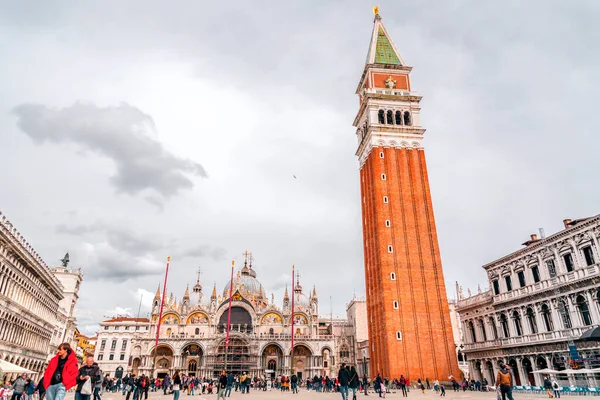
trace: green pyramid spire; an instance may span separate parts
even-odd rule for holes
[[[402,65],[389,39],[381,26],[378,27],[376,46],[375,53],[375,63],[385,64],[389,64]]]

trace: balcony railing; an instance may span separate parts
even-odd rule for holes
[[[464,344],[466,351],[478,350],[495,348],[501,346],[505,347],[516,346],[524,344],[540,344],[548,342],[563,341],[566,339],[577,338],[581,336],[590,327],[578,327],[564,330],[531,334],[494,340],[490,340],[482,342],[468,343]]]
[[[600,266],[597,264],[581,268],[574,271],[535,283],[531,284],[519,289],[501,293],[498,295],[494,296],[494,302],[498,303],[523,297],[545,290],[554,290],[556,287],[586,278],[590,276],[594,276],[600,274]],[[458,304],[461,305],[462,299]]]
[[[387,95],[408,96],[418,96],[417,92],[398,89],[393,89],[373,88],[365,88],[364,91],[365,94],[383,94]]]

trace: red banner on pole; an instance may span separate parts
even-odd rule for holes
[[[229,346],[230,326],[231,322],[231,318],[232,298],[233,294],[232,292],[233,288],[234,266],[234,261],[232,261],[231,273],[230,288],[229,295],[228,316],[227,325],[226,336],[226,340],[225,345],[227,350]]]
[[[170,257],[167,257],[167,260],[165,276],[164,282],[162,299],[159,314],[159,318],[158,318],[156,335],[155,348],[155,355],[157,350],[156,347],[158,346],[160,329],[162,317],[163,315],[163,310],[165,299],[166,290],[168,275],[170,261]]]
[[[291,319],[291,324],[292,334],[291,338],[292,358],[292,367],[293,369],[293,364],[294,344],[294,334],[295,336],[294,327],[294,310],[295,302],[294,304],[295,296],[295,292],[294,267],[295,269],[294,264],[292,267],[292,298]]]

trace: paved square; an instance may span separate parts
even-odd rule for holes
[[[303,387],[296,396],[289,392],[282,392],[278,390],[265,391],[251,390],[249,394],[242,395],[241,393],[232,391],[230,399],[281,399],[285,397],[301,400],[318,399],[318,400],[331,399],[341,400],[341,395],[338,393],[331,393],[308,391]],[[467,399],[495,400],[496,397],[495,392],[454,392],[451,390],[446,392],[446,399],[462,400]],[[424,394],[414,388],[409,394],[408,399],[415,400],[422,399],[433,400],[441,397],[434,392],[426,390]],[[210,395],[199,395],[197,394],[193,396],[181,393],[180,400],[216,400],[216,394]],[[546,393],[536,394],[513,393],[514,400],[529,399],[542,399],[547,398]],[[173,400],[173,395],[164,396],[162,393],[162,392],[149,393],[148,400]],[[102,396],[102,400],[124,400],[125,397],[115,393],[107,393]],[[368,396],[357,393],[357,400],[379,399],[378,395],[370,391]],[[386,399],[402,399],[401,392],[397,392],[387,393]],[[69,393],[66,400],[73,400],[74,396],[73,393]],[[350,400],[351,400],[352,393],[350,391]]]

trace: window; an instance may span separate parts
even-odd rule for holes
[[[411,124],[411,117],[409,112],[407,110],[404,114],[404,125],[410,126]]]
[[[393,124],[393,111],[389,110],[387,112],[387,121],[386,119],[387,124]]]
[[[583,254],[586,262],[586,265],[589,266],[593,265],[595,263],[593,253],[591,246],[587,246],[582,249]]]
[[[481,318],[478,322],[479,328],[482,334],[483,340],[483,341],[487,341],[487,335],[484,323],[482,319]]]
[[[109,360],[112,360],[110,361],[114,360],[114,354],[110,354],[109,356]]]
[[[496,325],[493,317],[490,317],[489,319],[489,323],[491,327],[491,331],[493,336],[493,340],[498,339],[498,335]]]
[[[402,123],[402,113],[400,111],[396,111],[395,114],[395,124],[397,125],[401,125]]]
[[[544,323],[544,326],[547,332],[551,332],[553,329],[552,317],[549,308],[547,304],[543,304],[545,305],[542,305],[542,315]]]
[[[471,336],[471,339],[473,343],[477,342],[477,336],[476,334],[474,325],[472,321],[469,321],[468,326],[469,331]]]
[[[385,124],[385,115],[383,110],[379,110],[378,115],[378,120],[379,124]]]
[[[200,331],[199,328],[195,328],[195,335],[199,335]]]
[[[391,224],[390,220],[386,220],[385,225],[386,223],[386,227],[390,227],[391,225]]]
[[[126,339],[125,338],[122,342],[122,351],[125,351],[126,349],[128,340]]]
[[[564,329],[568,329],[572,328],[572,324],[569,312],[568,306],[564,300],[560,300],[558,303],[559,314],[561,315],[563,323]]]
[[[505,338],[509,338],[510,337],[510,333],[508,327],[508,322],[505,314],[501,314],[500,317],[500,323],[502,328],[503,334]]]
[[[119,359],[122,361],[124,360],[125,356],[124,354],[121,354]]]
[[[393,248],[390,244],[388,247],[388,253],[393,253]]]
[[[525,276],[523,271],[519,271],[518,274],[518,278],[520,286],[521,287],[522,287],[526,286],[525,277]]]
[[[500,293],[499,284],[498,280],[497,279],[492,281],[493,291],[494,289],[494,295],[498,295]]]
[[[533,277],[533,279],[535,283],[539,282],[540,280],[539,270],[537,265],[534,265],[531,269]]]
[[[99,361],[103,360],[103,355],[101,354],[99,354],[97,358],[98,362]]]
[[[135,329],[137,332],[139,330],[139,326],[136,326]]]
[[[124,330],[125,328],[125,330],[129,330],[129,326],[125,326]]]
[[[384,152],[380,152],[379,154],[380,158],[384,158]]]
[[[101,342],[100,350],[104,350],[106,345],[106,339],[103,339]]]
[[[383,197],[383,201],[386,205],[389,201],[389,200],[387,196],[385,196]]]
[[[513,314],[513,318],[517,335],[518,336],[522,336],[523,332],[522,333],[522,328],[520,316],[518,312],[514,310]]]
[[[390,279],[394,281],[395,279],[396,281],[396,276],[394,272],[391,272],[390,275]]]
[[[563,255],[563,259],[566,269],[567,272],[572,272],[574,269],[574,265],[572,255],[571,253],[566,253],[568,254]]]
[[[551,278],[556,277],[556,270],[555,263],[553,259],[550,259],[546,261],[546,265],[548,270],[549,275]]]
[[[576,299],[576,304],[581,317],[582,322],[586,326],[592,325],[592,322],[587,302],[584,297],[585,296],[579,295]]]
[[[104,330],[108,330],[109,327],[108,326],[104,326]]]
[[[111,345],[111,351],[114,351],[116,347],[117,341],[116,339],[113,339]]]
[[[507,291],[511,291],[512,289],[512,284],[510,275],[505,277],[505,281],[507,289]]]
[[[396,331],[396,336],[397,340],[402,340],[402,335],[400,331]]]
[[[386,175],[385,174],[381,174],[381,178],[382,180],[386,180]]]
[[[398,302],[399,301],[395,300],[393,302],[393,307],[394,309],[398,309],[399,308],[398,303]]]
[[[530,332],[534,334],[538,332],[537,324],[534,312],[532,308],[528,308],[526,312],[526,317],[530,328]]]

